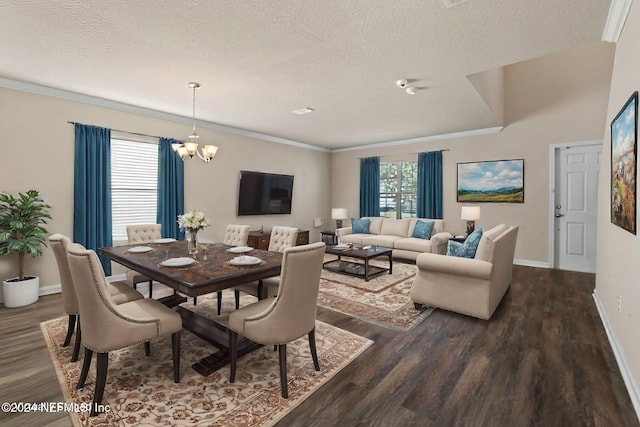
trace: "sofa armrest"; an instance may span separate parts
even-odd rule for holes
[[[490,279],[493,267],[492,263],[486,261],[468,258],[464,258],[430,253],[422,253],[416,259],[416,266],[421,270],[445,273],[453,275],[474,277],[481,279]]]
[[[344,228],[340,228],[336,229],[336,234],[339,238],[340,237],[347,235],[352,234],[352,227],[342,227]]]
[[[431,236],[431,253],[444,255],[447,253],[448,245],[448,241],[453,237],[451,233],[444,231],[446,232],[441,232]]]

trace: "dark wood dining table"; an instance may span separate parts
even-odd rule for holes
[[[172,288],[179,293],[158,300],[173,308],[181,315],[184,328],[217,347],[218,351],[195,363],[192,367],[202,375],[208,375],[229,363],[228,340],[228,329],[221,324],[179,305],[187,300],[183,295],[194,297],[230,288],[245,283],[280,275],[282,256],[280,252],[266,251],[255,249],[243,254],[233,253],[229,251],[233,246],[218,243],[208,244],[200,244],[198,254],[190,256],[195,260],[192,264],[178,267],[166,267],[163,262],[172,258],[189,257],[186,240],[166,243],[150,243],[100,248],[99,254],[113,261],[147,276],[152,279]],[[260,259],[261,263],[253,265],[233,265],[230,260],[241,255],[249,255]],[[245,339],[238,346],[238,356],[243,355],[260,347],[260,345]],[[137,246],[145,246],[152,249],[146,252],[133,252],[129,250]]]

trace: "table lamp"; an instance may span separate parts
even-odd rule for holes
[[[341,228],[342,226],[342,220],[347,219],[348,219],[348,210],[345,208],[332,208],[331,217],[331,218],[336,220],[336,228]]]
[[[468,236],[474,231],[475,227],[475,220],[480,218],[480,206],[463,206],[461,209],[461,219],[466,220],[467,222],[467,226],[466,230]]]

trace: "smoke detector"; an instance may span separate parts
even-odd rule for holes
[[[466,2],[469,0],[442,0],[442,2],[446,8],[450,8],[461,4]]]

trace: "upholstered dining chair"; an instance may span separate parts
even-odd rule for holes
[[[315,371],[320,370],[316,349],[315,332],[317,301],[325,244],[320,242],[307,245],[284,248],[280,285],[276,297],[264,299],[241,308],[231,313],[229,317],[230,383],[235,381],[237,361],[237,335],[241,334],[250,340],[260,344],[277,345],[279,356],[281,391],[283,397],[288,399],[288,391],[286,367],[286,344],[307,334]]]
[[[61,284],[64,310],[68,315],[68,327],[66,336],[62,347],[67,347],[75,330],[76,335],[71,359],[72,363],[78,360],[81,338],[81,329],[79,315],[80,312],[76,295],[75,286],[69,267],[67,259],[67,249],[72,242],[68,237],[61,234],[54,234],[49,237],[50,245],[54,253],[58,267]],[[107,283],[107,289],[115,304],[119,304],[144,298],[142,294],[135,290],[125,281],[113,281]]]
[[[272,296],[279,286],[281,277],[277,276],[240,285],[235,288],[235,305],[237,310],[239,308],[240,294],[241,291],[257,297],[261,299]],[[268,249],[270,251],[282,252],[287,248],[296,246],[298,229],[293,227],[279,226],[274,226],[271,232]]]
[[[139,244],[150,243],[157,239],[161,239],[162,225],[160,224],[138,224],[134,225],[128,225],[126,228],[128,244]],[[150,278],[134,270],[127,270],[126,275],[134,289],[136,289],[138,284],[148,282],[149,290],[149,298],[152,298],[153,288],[153,280]]]
[[[108,284],[96,253],[77,244],[70,244],[67,250],[68,264],[75,283],[82,283],[82,286],[76,286],[76,291],[84,333],[83,342],[85,352],[83,365],[77,389],[82,389],[86,380],[93,352],[97,352],[96,381],[91,416],[97,415],[97,405],[101,404],[107,377],[109,352],[144,342],[168,334],[172,336],[173,375],[175,384],[180,382],[180,340],[182,321],[179,314],[158,301],[151,299],[141,299],[116,305],[108,290]]]

